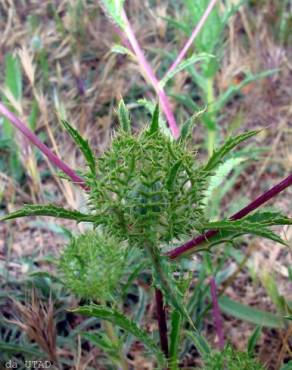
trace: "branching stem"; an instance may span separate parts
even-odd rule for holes
[[[289,176],[273,187],[261,195],[238,212],[231,216],[229,220],[237,220],[242,218],[258,208],[265,203],[274,197],[287,188],[292,185],[292,173]],[[216,235],[219,232],[216,230],[210,230],[185,243],[179,247],[167,253],[167,256],[171,259],[175,259],[179,257],[188,252],[190,253],[196,247],[202,243],[208,241],[208,239]]]

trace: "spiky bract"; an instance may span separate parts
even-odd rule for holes
[[[168,242],[174,238],[178,238],[192,232],[203,217],[201,202],[205,183],[205,173],[195,165],[194,153],[188,150],[185,143],[172,141],[158,130],[152,133],[149,129],[143,131],[137,136],[121,131],[115,136],[110,149],[97,159],[97,178],[91,178],[88,185],[91,189],[90,200],[90,207],[97,212],[106,223],[110,230],[121,239],[128,239],[131,244],[142,244],[144,240],[151,240],[155,243],[160,242]]]
[[[115,291],[123,272],[126,255],[124,246],[108,233],[104,235],[98,231],[89,231],[71,239],[70,243],[66,246],[61,256],[59,266],[63,276],[65,285],[78,296],[85,298],[104,301],[112,298],[112,293]]]

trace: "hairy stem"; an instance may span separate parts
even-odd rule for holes
[[[43,143],[39,139],[20,119],[11,112],[0,102],[0,113],[10,121],[13,125],[15,127],[28,139],[30,143],[39,148],[42,153],[47,157],[49,161],[57,167],[71,179],[75,183],[84,189],[87,189],[86,185],[83,179],[76,174],[71,168],[58,157]]]
[[[258,208],[265,203],[280,193],[287,188],[292,185],[292,174],[291,174],[279,183],[261,195],[238,212],[231,216],[229,220],[237,220],[242,218]],[[167,253],[167,256],[171,259],[175,259],[179,257],[188,252],[191,252],[196,247],[202,243],[208,241],[208,239],[217,234],[219,232],[216,230],[210,230],[185,243],[179,247]]]

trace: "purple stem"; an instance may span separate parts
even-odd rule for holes
[[[223,351],[224,345],[224,340],[223,325],[222,318],[218,302],[218,300],[216,282],[213,276],[210,279],[210,287],[212,302],[212,308],[214,324],[218,340],[219,349]]]
[[[181,62],[182,61],[191,45],[201,30],[215,5],[217,1],[218,0],[211,0],[209,4],[204,13],[200,19],[198,23],[192,32],[192,33],[190,37],[187,41],[183,48],[169,69],[166,74],[167,75],[173,71]]]
[[[159,82],[154,73],[150,65],[146,59],[142,50],[136,38],[130,23],[124,10],[122,12],[122,16],[124,23],[124,32],[127,37],[130,44],[137,58],[140,67],[142,72],[145,77],[154,88],[159,98],[162,109],[166,117],[171,131],[175,139],[179,138],[180,132],[173,113],[171,109],[169,101],[163,89],[159,84]]]
[[[261,195],[238,212],[231,216],[229,220],[237,220],[242,218],[251,212],[255,210],[281,192],[288,187],[292,185],[292,174],[291,174],[279,183]],[[210,230],[185,243],[179,247],[167,253],[167,256],[171,259],[175,259],[206,241],[211,237],[216,235],[218,232],[218,230]]]
[[[29,142],[39,148],[42,153],[48,158],[48,160],[62,171],[69,177],[70,177],[72,181],[84,189],[88,190],[86,185],[83,179],[76,174],[71,168],[60,159],[43,143],[39,139],[22,121],[11,112],[0,102],[0,113],[8,119],[23,135],[27,138]]]
[[[165,309],[163,300],[163,296],[162,292],[158,289],[156,287],[155,291],[156,307],[157,318],[159,330],[161,348],[167,358],[168,358],[169,352],[168,347],[167,326]]]

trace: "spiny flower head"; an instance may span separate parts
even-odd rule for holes
[[[175,238],[179,238],[195,230],[199,220],[203,217],[201,201],[205,187],[205,173],[195,165],[195,153],[188,150],[185,142],[172,140],[160,131],[157,126],[154,130],[153,123],[150,127],[137,135],[121,130],[114,137],[110,148],[101,157],[97,158],[97,176],[89,178],[90,196],[90,208],[96,212],[111,231],[120,239],[128,239],[130,243],[142,244],[145,239],[156,242],[168,242]]]
[[[66,246],[62,253],[59,264],[60,269],[62,273],[65,285],[78,296],[85,298],[104,301],[112,298],[112,294],[115,290],[121,278],[123,272],[126,255],[125,246],[114,238],[110,233],[100,232],[94,229],[71,239],[70,243]]]

